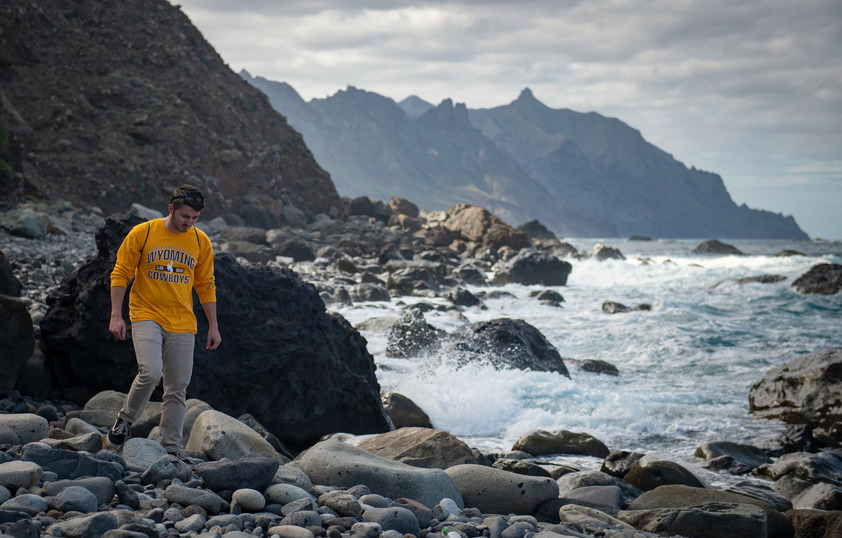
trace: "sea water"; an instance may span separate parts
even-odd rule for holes
[[[842,293],[830,296],[799,294],[790,284],[817,263],[842,263],[842,242],[725,241],[743,251],[743,256],[691,253],[699,240],[630,241],[613,239],[566,240],[582,251],[600,243],[620,249],[625,260],[570,260],[573,267],[566,286],[553,287],[565,297],[561,307],[544,306],[528,294],[546,286],[507,285],[497,288],[513,295],[484,301],[485,308],[473,307],[457,312],[426,312],[427,322],[450,333],[464,323],[504,318],[522,319],[538,329],[564,358],[605,360],[618,368],[619,376],[589,373],[568,364],[570,379],[558,373],[497,369],[482,359],[467,362],[440,352],[407,359],[387,358],[388,332],[362,331],[377,365],[381,389],[407,395],[429,415],[432,423],[485,452],[508,451],[519,437],[535,429],[589,432],[613,450],[627,450],[658,454],[705,474],[693,451],[704,442],[723,441],[754,444],[781,434],[787,425],[775,420],[760,419],[749,413],[748,391],[767,371],[798,356],[831,346],[842,346]],[[402,307],[415,301],[444,305],[446,300],[408,297],[388,303],[360,303],[335,309],[353,324],[372,318],[399,315]],[[652,310],[607,315],[600,307],[605,300],[632,306],[647,302]],[[552,460],[598,470],[601,459],[562,456]],[[765,274],[781,275],[787,279],[776,283],[737,284],[736,279]],[[776,257],[784,248],[803,252],[803,256]],[[706,477],[714,483],[729,479],[718,475]],[[475,294],[490,288],[468,287]]]

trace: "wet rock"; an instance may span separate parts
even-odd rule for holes
[[[842,265],[838,264],[823,263],[815,265],[806,273],[793,281],[792,286],[796,288],[798,292],[808,294],[833,295],[839,292],[842,287]]]
[[[589,253],[589,257],[598,261],[602,261],[610,259],[624,260],[625,258],[619,249],[600,244],[596,244]]]
[[[566,377],[570,377],[563,360],[553,345],[549,343],[539,330],[522,320],[504,318],[463,325],[447,338],[451,346],[464,354],[479,354],[488,359],[497,367],[504,368],[530,369],[534,371],[543,371],[556,372]]]
[[[652,307],[651,304],[643,303],[630,307],[618,302],[610,301],[604,301],[601,307],[603,311],[610,314],[621,313],[626,313],[636,311],[650,311]]]
[[[715,239],[711,239],[700,244],[693,249],[692,252],[697,253],[727,254],[734,255],[742,255],[743,253],[733,245],[727,244]]]
[[[566,285],[568,277],[572,271],[572,265],[551,254],[529,251],[522,252],[501,266],[495,275],[494,284],[502,284],[511,283],[527,285],[562,286]]]
[[[821,429],[829,436],[836,441],[842,440],[842,410],[839,406],[839,395],[842,391],[842,348],[828,348],[810,354],[799,356],[780,367],[771,369],[750,389],[749,396],[750,411],[758,416],[781,419],[788,423],[805,424]]]
[[[556,234],[549,230],[546,226],[536,219],[535,219],[522,224],[516,228],[526,233],[531,239],[548,240],[556,239]]]
[[[411,400],[405,396],[398,393],[390,392],[384,395],[383,400],[383,405],[396,428],[412,427],[429,428],[433,427],[427,414]]]
[[[412,357],[435,350],[439,347],[441,339],[445,333],[426,322],[423,313],[415,310],[411,310],[402,316],[400,320],[391,327],[389,331],[386,356],[399,358]]]
[[[816,454],[799,452],[795,453],[784,454],[773,463],[760,466],[755,470],[756,474],[770,478],[774,480],[778,480],[785,476],[790,475],[814,483],[824,482],[842,487],[842,450],[824,451]]]

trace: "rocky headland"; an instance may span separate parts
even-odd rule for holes
[[[506,452],[484,453],[432,425],[423,410],[398,393],[380,393],[373,360],[356,330],[327,308],[339,302],[399,301],[403,296],[445,298],[456,312],[498,292],[494,283],[519,282],[549,288],[535,294],[535,300],[560,306],[565,298],[550,287],[563,286],[577,258],[622,258],[620,251],[600,245],[587,253],[540,231],[540,222],[517,230],[478,207],[461,204],[446,212],[422,213],[409,201],[395,197],[388,203],[364,197],[343,200],[345,218],[319,214],[308,225],[266,229],[246,226],[232,214],[202,222],[215,245],[220,294],[229,341],[236,341],[238,332],[262,335],[236,343],[236,356],[198,351],[185,428],[186,449],[202,462],[192,467],[168,458],[157,441],[160,403],[152,403],[120,455],[102,449],[101,438],[116,413],[132,375],[131,343],[118,343],[107,335],[107,278],[116,248],[130,225],[158,214],[137,204],[129,213],[105,216],[68,204],[26,204],[0,215],[0,263],[2,370],[0,421],[0,531],[10,536],[210,536],[351,537],[445,536],[511,538],[605,536],[837,536],[842,528],[842,477],[838,401],[842,350],[833,348],[799,358],[759,379],[749,394],[752,413],[792,423],[785,436],[751,446],[722,441],[699,446],[695,455],[711,471],[747,479],[718,490],[677,462],[607,446],[586,432],[532,431]],[[389,354],[401,357],[452,345],[491,357],[502,367],[541,369],[567,375],[569,366],[616,376],[614,365],[563,358],[538,330],[520,320],[502,319],[468,325],[448,335],[424,321],[424,312],[435,305],[422,302],[406,307],[402,319],[370,321],[389,333]],[[565,453],[603,460],[599,472],[556,462]],[[838,268],[825,263],[813,292],[823,293]],[[612,312],[647,310],[606,301]],[[467,286],[487,285],[485,293],[469,293]],[[242,380],[242,368],[257,373]]]

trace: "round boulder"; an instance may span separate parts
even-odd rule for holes
[[[609,455],[610,451],[606,445],[589,434],[572,432],[565,430],[559,430],[555,432],[550,432],[542,430],[537,430],[528,433],[521,437],[513,446],[511,450],[520,450],[535,455],[561,454],[584,455],[604,458]]]
[[[511,513],[527,515],[535,512],[540,504],[559,495],[558,485],[552,478],[527,476],[481,465],[464,464],[451,467],[445,471],[456,485],[466,505],[477,508],[484,513],[507,514]]]

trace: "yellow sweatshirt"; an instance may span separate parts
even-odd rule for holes
[[[136,278],[130,291],[129,306],[131,321],[152,320],[160,324],[164,330],[174,333],[197,332],[197,322],[193,310],[193,301],[191,289],[195,288],[201,303],[216,302],[213,263],[213,248],[207,235],[194,227],[184,233],[171,233],[160,218],[135,226],[126,237],[118,250],[116,263],[111,275],[111,286],[126,286],[131,279]]]

